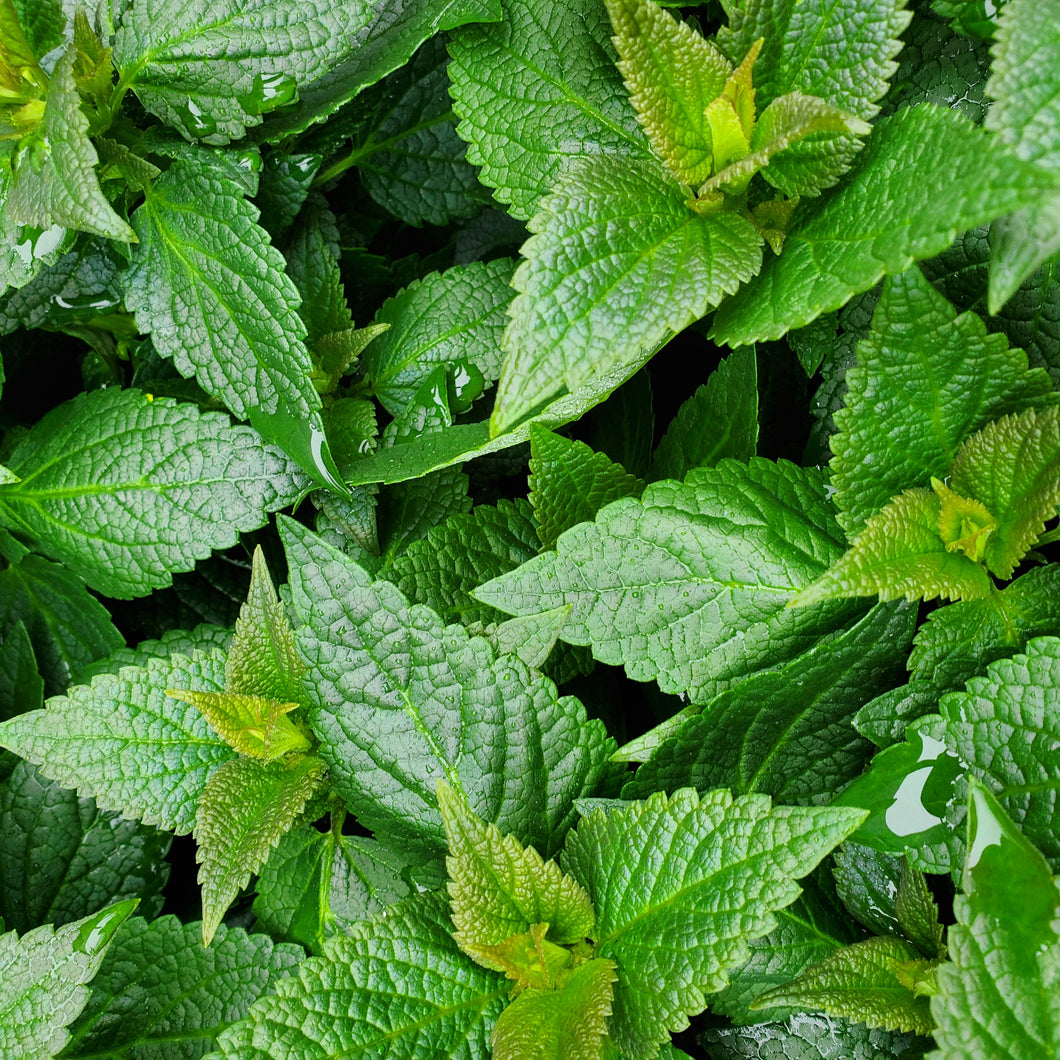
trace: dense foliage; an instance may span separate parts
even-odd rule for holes
[[[1060,562],[1060,0],[720,0],[678,10],[647,0],[85,0],[0,0],[0,918],[0,1055],[37,1058],[599,1058],[1055,1060],[1060,1053]]]

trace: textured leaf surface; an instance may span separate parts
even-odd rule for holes
[[[692,467],[712,466],[725,457],[746,461],[755,456],[758,436],[758,377],[754,350],[738,350],[723,360],[704,385],[682,404],[655,451],[650,472],[651,479],[682,479]]]
[[[883,274],[902,272],[915,260],[932,256],[947,248],[958,233],[1032,202],[1050,180],[1029,169],[992,137],[950,110],[922,105],[880,120],[844,180],[800,213],[787,237],[782,255],[769,258],[759,276],[723,304],[715,316],[714,338],[733,346],[776,337],[844,304],[852,294],[869,289]],[[945,197],[924,196],[923,187],[946,187]],[[891,176],[900,170],[904,178],[897,185]]]
[[[141,916],[128,920],[119,930],[92,983],[91,998],[71,1029],[72,1039],[64,1055],[75,1058],[104,1055],[116,1058],[151,1057],[160,1060],[180,1060],[203,1055],[214,1043],[218,1030],[242,1018],[253,1003],[285,975],[294,974],[304,954],[295,946],[274,944],[265,935],[220,927],[209,949],[203,947],[199,924],[181,924],[176,917],[168,916],[149,922]]]
[[[273,996],[255,1003],[246,1019],[221,1033],[217,1056],[237,1060],[272,1060],[277,1054],[304,1060],[326,1054],[368,1058],[385,1053],[400,1060],[443,1055],[459,1060],[482,1060],[489,1055],[489,1039],[493,1024],[503,1008],[511,983],[477,965],[455,947],[444,897],[423,894],[389,910],[386,917],[357,924],[348,935],[327,940],[324,956],[310,958],[301,964],[298,977],[279,983]]]
[[[96,677],[90,685],[74,686],[67,696],[52,697],[46,709],[21,715],[0,726],[2,744],[40,767],[44,775],[93,798],[102,807],[181,834],[191,831],[195,817],[195,806],[211,771],[234,754],[227,745],[212,733],[197,710],[166,695],[166,689],[175,686],[192,689],[221,690],[224,678],[224,656],[215,654],[150,661],[144,669],[125,668],[118,675],[106,674]]]
[[[626,496],[639,496],[643,489],[643,483],[613,462],[604,454],[595,452],[583,442],[567,439],[533,423],[530,429],[531,447],[529,489],[542,549],[552,548],[561,533],[580,522],[592,520],[602,506]]]
[[[989,335],[980,318],[971,313],[957,314],[915,267],[897,276],[887,278],[868,336],[858,345],[858,365],[846,373],[847,388],[846,407],[834,417],[838,431],[829,441],[834,456],[829,469],[842,525],[852,533],[906,486],[927,486],[931,476],[947,475],[962,440],[994,419],[1048,399],[1052,382],[1042,369],[1028,370],[1025,353],[1009,349],[1003,335]]]
[[[772,807],[767,797],[749,796],[734,801],[729,792],[717,791],[701,796],[687,788],[669,797],[660,794],[607,815],[596,810],[568,837],[562,865],[586,887],[597,911],[597,955],[616,961],[618,975],[612,1020],[612,1039],[630,1058],[654,1057],[668,1030],[679,1030],[706,1005],[705,995],[726,985],[728,971],[748,958],[747,940],[767,933],[774,925],[773,911],[791,903],[799,893],[794,879],[806,874],[861,820],[861,813],[825,808]]]
[[[267,415],[283,410],[306,417],[321,404],[309,378],[311,364],[303,340],[306,331],[297,313],[298,293],[284,272],[282,256],[271,246],[267,233],[256,224],[258,210],[220,181],[206,166],[178,160],[155,184],[132,220],[140,241],[126,275],[126,306],[136,314],[138,328],[151,334],[159,353],[172,358],[181,375],[195,376],[206,391],[220,398],[238,417],[245,418],[255,409]]]
[[[688,191],[656,163],[599,156],[573,165],[560,178],[528,225],[533,235],[521,249],[526,259],[511,281],[519,293],[510,310],[512,319],[503,339],[506,353],[491,423],[494,435],[509,429],[565,390],[572,392],[595,376],[638,359],[643,348],[657,345],[705,314],[760,269],[762,239],[748,220],[733,212],[721,211],[702,216],[688,208]]]
[[[354,35],[369,22],[370,4],[345,0],[254,0],[249,4],[236,0],[193,0],[144,0],[124,14],[115,39],[114,59],[125,83],[131,85],[145,108],[187,135],[220,144],[242,137],[248,128],[261,123],[261,115],[293,99],[295,88],[321,77],[352,48]]]
[[[293,824],[320,783],[325,771],[324,762],[312,756],[298,756],[288,763],[264,763],[248,758],[238,757],[225,762],[207,781],[198,801],[195,827],[203,910],[202,934],[204,946],[208,946],[222,918],[235,897],[264,862],[279,839]]]
[[[116,930],[135,908],[135,900],[129,900],[57,929],[50,925],[36,928],[19,938],[13,930],[0,938],[0,1049],[12,1057],[51,1057],[61,1050],[70,1037],[66,1027],[80,1014],[90,993],[85,984],[91,981]]]
[[[389,583],[374,582],[354,562],[285,521],[294,610],[302,624],[295,636],[310,667],[307,683],[320,705],[310,712],[309,721],[321,741],[320,753],[330,765],[332,785],[363,824],[411,851],[441,854],[445,840],[436,805],[436,784],[441,778],[466,795],[474,813],[551,856],[574,817],[572,799],[590,792],[602,776],[613,745],[599,722],[589,722],[576,699],[557,700],[554,685],[509,656],[495,660],[488,644],[453,626],[445,627],[434,612],[409,602]]]
[[[788,1060],[878,1060],[882,1057],[910,1060],[921,1057],[929,1043],[912,1035],[878,1030],[856,1023],[832,1020],[829,1016],[801,1013],[783,1022],[760,1023],[750,1027],[708,1028],[700,1039],[711,1051],[714,1060],[771,1060],[778,1056]]]
[[[31,764],[21,761],[0,788],[0,910],[7,928],[23,932],[44,923],[60,925],[97,912],[116,901],[139,897],[142,909],[155,914],[161,907],[160,892],[170,873],[165,859],[172,838],[153,829],[99,810],[92,801],[43,778]]]
[[[497,380],[502,358],[500,343],[506,321],[505,309],[513,296],[509,284],[513,266],[510,259],[500,258],[488,263],[478,262],[432,274],[410,285],[385,303],[373,320],[390,326],[366,349],[359,362],[370,390],[393,415],[399,415],[409,404],[434,366],[444,364],[454,381],[460,367],[472,366],[487,384]]]
[[[253,909],[260,925],[273,934],[300,943],[319,956],[325,938],[346,933],[356,922],[367,919],[410,894],[413,888],[403,875],[406,866],[400,854],[370,838],[344,835],[334,826],[325,834],[306,824],[288,831],[280,840],[259,873]]]
[[[1047,863],[1019,832],[988,792],[977,786],[972,789],[970,803],[969,852],[963,875],[963,893],[953,902],[957,923],[950,928],[948,938],[952,962],[939,970],[939,992],[931,1001],[932,1014],[937,1022],[935,1060],[955,1060],[978,1053],[1041,1060],[1053,1057],[1060,1034],[1060,1007],[1057,1002],[1057,985],[1060,974],[1060,938],[1056,930],[1060,891]]]
[[[647,159],[650,153],[616,66],[607,16],[601,0],[559,0],[546,11],[530,0],[504,0],[500,23],[467,27],[453,34],[450,42],[452,94],[459,121],[458,133],[469,142],[468,160],[481,168],[481,178],[516,218],[529,219],[568,161],[589,155],[614,154],[626,159]]]
[[[54,409],[32,429],[8,460],[22,481],[0,488],[0,521],[41,541],[42,546],[105,594],[125,599],[171,583],[172,572],[187,570],[213,550],[234,545],[239,532],[262,526],[269,512],[292,501],[298,492],[291,465],[249,428],[233,427],[227,417],[132,390],[107,389],[82,395]]]
[[[71,47],[57,62],[50,82],[42,121],[30,137],[20,145],[14,168],[14,181],[7,198],[6,209],[11,220],[44,228],[54,224],[128,242],[137,238],[131,228],[113,209],[102,191],[95,171],[98,155],[88,136],[88,120],[81,111],[79,94],[74,79],[75,52]]]
[[[602,508],[595,523],[579,524],[559,541],[556,549],[477,589],[476,598],[511,613],[523,616],[571,604],[571,615],[560,634],[571,644],[588,644],[599,661],[623,665],[634,680],[657,680],[664,691],[687,692],[695,703],[706,702],[724,687],[759,670],[773,668],[808,649],[855,612],[847,607],[803,612],[784,607],[793,596],[838,556],[840,544],[819,472],[755,458],[748,466],[725,460],[714,469],[693,469],[683,484],[667,481],[649,485],[640,500],[624,499]]]

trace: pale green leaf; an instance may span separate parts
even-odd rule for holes
[[[221,691],[224,684],[224,656],[216,653],[149,661],[146,667],[97,676],[89,685],[73,686],[67,696],[52,697],[44,710],[21,715],[0,725],[0,743],[37,765],[44,775],[95,799],[100,807],[182,834],[191,831],[195,817],[195,806],[212,770],[234,756],[230,748],[211,732],[198,710],[165,695],[168,687]]]
[[[613,745],[600,722],[586,720],[583,707],[573,698],[558,699],[554,685],[509,655],[496,660],[487,642],[443,623],[432,610],[409,603],[393,585],[373,581],[356,563],[287,520],[281,525],[288,549],[293,607],[301,624],[295,635],[309,667],[307,685],[319,705],[309,711],[309,722],[321,742],[319,753],[328,762],[332,786],[364,825],[402,849],[437,858],[446,844],[436,801],[436,783],[443,778],[466,796],[474,813],[551,857],[574,818],[573,799],[591,792],[606,773]]]
[[[566,163],[602,153],[640,162],[649,157],[649,150],[616,67],[608,20],[602,0],[558,0],[546,12],[530,0],[504,0],[502,22],[466,27],[451,35],[449,72],[455,111],[461,119],[456,131],[469,143],[468,161],[481,168],[481,179],[516,218],[527,219],[537,212],[539,200],[552,188]]]
[[[280,838],[294,823],[321,782],[327,767],[320,759],[312,756],[295,756],[290,761],[263,763],[250,758],[236,757],[224,763],[210,776],[198,800],[194,832],[196,837],[203,911],[202,933],[203,945],[208,946],[231,902],[265,861]]]
[[[136,234],[113,209],[102,191],[95,170],[98,156],[88,136],[88,120],[80,108],[80,97],[74,79],[75,50],[70,47],[57,62],[50,82],[42,121],[30,136],[21,142],[14,163],[14,181],[6,203],[7,216],[19,223],[46,228],[51,225],[89,232],[125,242],[136,242]]]
[[[701,216],[688,207],[688,192],[658,164],[604,156],[573,163],[541,203],[529,226],[533,235],[523,247],[524,261],[511,281],[519,293],[511,308],[512,319],[504,336],[505,358],[491,421],[493,435],[508,430],[565,390],[571,392],[618,366],[639,364],[643,349],[656,346],[706,313],[760,269],[762,239],[748,220],[735,212],[718,211]]]
[[[867,336],[857,347],[858,365],[846,372],[847,391],[845,408],[834,415],[837,431],[828,442],[834,454],[830,469],[841,524],[851,533],[858,530],[896,494],[908,486],[927,486],[931,477],[947,475],[962,441],[994,419],[1049,400],[1053,387],[1046,371],[1028,368],[1026,354],[1009,348],[1003,335],[989,335],[981,319],[971,312],[958,315],[915,267],[886,281]]]
[[[736,800],[725,790],[701,795],[685,788],[669,797],[659,794],[606,815],[598,810],[583,820],[567,839],[562,866],[584,885],[597,910],[596,955],[615,961],[618,975],[612,1019],[612,1036],[618,1048],[632,1060],[651,1060],[670,1030],[680,1030],[706,1005],[706,995],[726,985],[728,971],[748,958],[748,941],[774,928],[773,912],[791,903],[800,893],[794,880],[810,872],[823,857],[861,821],[863,813],[844,809],[773,807],[765,796],[746,796]]]
[[[271,990],[286,975],[295,974],[304,954],[292,945],[275,945],[264,935],[220,926],[209,949],[203,947],[199,923],[182,924],[172,915],[149,922],[142,917],[131,918],[121,926],[92,983],[92,993],[82,1013],[71,1027],[71,1039],[63,1055],[71,1059],[105,1056],[115,1058],[149,1057],[153,1060],[179,1060],[201,1056],[215,1044],[217,1030],[244,1017],[251,1004]]]
[[[572,604],[571,614],[560,635],[567,643],[589,645],[600,662],[623,665],[634,680],[657,680],[664,691],[687,692],[695,703],[706,702],[724,688],[762,669],[773,669],[807,650],[863,609],[856,604],[804,612],[784,607],[790,599],[840,555],[841,544],[819,472],[756,458],[746,465],[726,459],[715,468],[694,468],[682,484],[667,480],[649,485],[640,500],[621,499],[600,510],[595,523],[583,523],[567,532],[552,551],[478,588],[476,598],[510,613],[524,616]]]
[[[530,497],[542,549],[551,549],[562,532],[581,522],[592,520],[604,505],[627,496],[640,496],[644,484],[602,453],[596,453],[584,443],[550,432],[536,423],[530,427]]]
[[[249,428],[232,426],[227,416],[139,392],[114,388],[89,392],[57,407],[36,424],[8,460],[22,481],[0,488],[0,522],[39,541],[42,549],[67,564],[93,587],[113,597],[128,598],[171,583],[172,572],[189,570],[197,560],[235,543],[239,533],[262,526],[268,513],[293,501],[301,484],[290,463]]]
[[[78,683],[88,683],[96,674],[107,673],[117,674],[124,666],[143,667],[152,659],[166,659],[173,655],[192,656],[197,650],[208,654],[215,648],[227,653],[232,639],[232,629],[210,623],[200,623],[192,629],[174,629],[166,631],[160,638],[141,641],[135,648],[123,647],[93,664],[78,671]]]
[[[323,957],[312,957],[302,963],[297,977],[280,982],[272,995],[256,1002],[244,1020],[224,1030],[218,1038],[216,1060],[276,1060],[277,1055],[294,1060],[310,1060],[328,1055],[367,1059],[384,1055],[400,1060],[447,1056],[455,1060],[487,1060],[491,1030],[509,994],[510,981],[480,967],[459,951],[452,937],[447,905],[442,895],[419,895],[388,910],[383,916],[354,926],[348,934],[326,940]]]
[[[310,740],[291,719],[285,716],[300,705],[293,702],[284,703],[269,698],[226,691],[217,692],[169,689],[166,694],[196,708],[209,723],[211,728],[234,750],[240,754],[267,762],[275,761],[290,751],[304,751],[310,748]],[[226,685],[230,683],[226,675]]]
[[[183,376],[194,376],[207,392],[219,397],[236,416],[246,418],[253,409],[267,415],[282,412],[307,418],[321,403],[309,377],[312,365],[303,342],[305,328],[297,313],[298,293],[283,269],[283,259],[256,220],[258,210],[220,181],[209,168],[194,161],[176,161],[156,183],[132,219],[140,240],[125,276],[127,305],[141,330],[151,334],[158,352],[172,359]]]
[[[549,657],[570,614],[570,606],[565,606],[537,615],[512,618],[485,630],[483,634],[493,645],[498,655],[514,654],[529,667],[541,669]]]
[[[65,1046],[70,1036],[67,1027],[81,1012],[89,996],[88,987],[118,927],[133,911],[137,901],[129,900],[57,929],[49,925],[36,928],[19,938],[14,931],[0,937],[0,1051],[12,1057],[53,1057]]]

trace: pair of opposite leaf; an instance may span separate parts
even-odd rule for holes
[[[695,191],[688,204],[699,214],[725,208],[746,210],[750,179],[759,172],[783,197],[761,201],[749,209],[750,219],[777,253],[799,195],[815,195],[834,182],[844,169],[850,153],[835,142],[837,138],[868,134],[869,124],[819,98],[792,91],[778,97],[757,114],[752,71],[764,43],[758,39],[735,68],[715,44],[650,0],[606,0],[620,57],[619,66],[640,122],[655,152],[677,180]],[[786,166],[769,165],[780,154],[800,143],[811,151],[824,150],[821,157],[800,159],[789,151]]]

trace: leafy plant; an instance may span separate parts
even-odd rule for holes
[[[1060,401],[1060,2],[726,0],[680,11],[654,0],[257,0],[246,2],[0,0],[0,929],[0,1050],[6,1057],[563,1057],[1055,1058],[1060,784]]]

